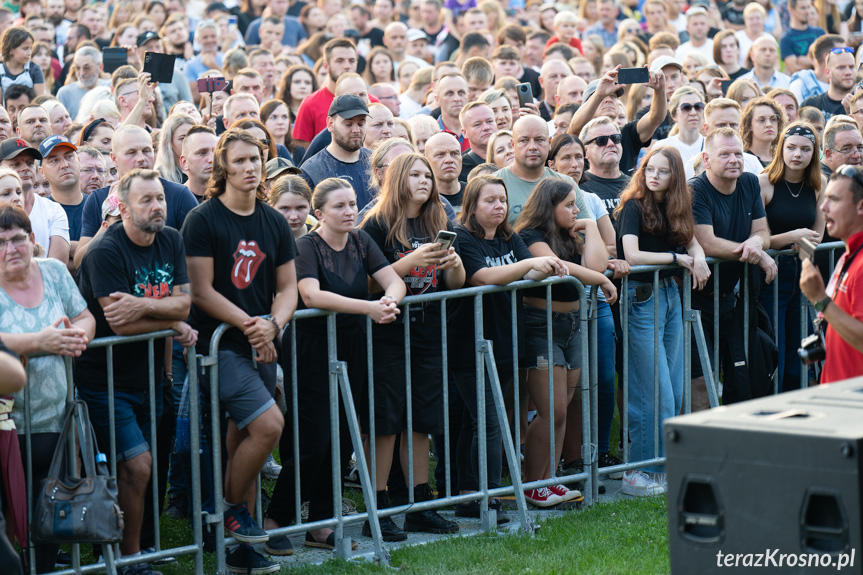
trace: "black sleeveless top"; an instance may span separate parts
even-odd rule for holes
[[[817,197],[815,190],[805,182],[790,183],[782,179],[774,185],[773,199],[765,207],[768,224],[772,234],[776,235],[800,228],[811,228],[816,221]],[[783,250],[790,246],[782,246]]]

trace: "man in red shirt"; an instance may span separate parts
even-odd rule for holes
[[[821,209],[824,213],[827,233],[845,243],[846,251],[836,265],[834,272],[826,289],[818,268],[808,261],[804,261],[800,281],[801,290],[828,324],[825,336],[826,357],[820,383],[830,383],[863,375],[863,256],[859,256],[863,248],[863,167],[843,165],[832,174]]]

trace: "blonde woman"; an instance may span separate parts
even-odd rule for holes
[[[704,113],[705,103],[701,95],[691,87],[685,86],[676,90],[669,101],[669,112],[675,124],[668,138],[658,141],[656,146],[669,146],[675,148],[680,154],[685,165],[693,157],[701,153],[704,147],[704,137],[699,133],[704,121]]]
[[[186,178],[179,166],[179,158],[182,153],[182,144],[186,134],[195,123],[194,119],[187,114],[178,113],[168,117],[162,128],[160,139],[162,144],[157,152],[154,169],[160,172],[162,178],[175,183],[182,184]]]

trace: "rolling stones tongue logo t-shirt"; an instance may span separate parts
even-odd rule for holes
[[[236,214],[226,207],[219,197],[206,201],[188,214],[182,230],[187,256],[193,257],[211,258],[213,267],[213,289],[251,316],[270,314],[276,291],[276,269],[296,257],[296,248],[290,227],[281,213],[261,202],[257,203],[253,214],[246,216]],[[189,323],[199,331],[198,349],[202,352],[208,351],[212,334],[221,322],[193,305]],[[241,331],[232,328],[222,339],[221,346],[247,356],[251,354],[250,344]]]

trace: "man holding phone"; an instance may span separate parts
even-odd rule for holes
[[[863,258],[859,254],[863,246],[863,167],[843,165],[834,172],[825,191],[825,200],[821,207],[825,217],[826,230],[830,235],[843,241],[847,249],[836,265],[829,283],[826,288],[818,268],[809,260],[804,261],[801,273],[800,288],[827,324],[824,340],[826,355],[820,383],[829,383],[863,375],[863,280]]]

